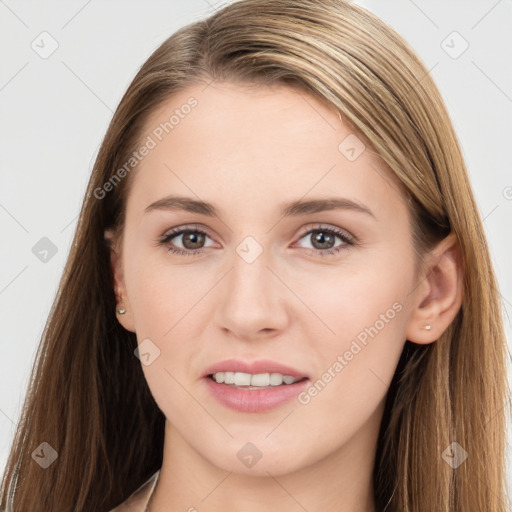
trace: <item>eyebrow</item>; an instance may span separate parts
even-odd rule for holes
[[[325,211],[329,211],[339,209],[351,210],[367,214],[375,218],[375,216],[370,209],[363,204],[346,198],[331,197],[329,198],[318,198],[305,201],[301,200],[297,200],[287,203],[281,204],[280,211],[282,217],[299,216],[303,216]],[[155,210],[179,210],[219,218],[219,215],[214,205],[208,202],[183,196],[169,195],[151,204],[145,208],[145,214]]]

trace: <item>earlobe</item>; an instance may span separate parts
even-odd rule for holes
[[[134,324],[127,295],[124,279],[120,249],[118,246],[117,240],[112,230],[106,230],[104,236],[107,241],[110,248],[110,260],[113,278],[114,291],[116,298],[116,309],[115,314],[120,324],[128,331],[135,332]]]
[[[460,255],[460,248],[455,234],[451,233],[434,248],[428,256],[421,283],[416,285],[413,300],[413,310],[409,319],[406,336],[412,342],[420,344],[426,344],[436,341],[443,333],[454,319],[459,311],[462,303],[463,295],[463,276],[462,261]]]

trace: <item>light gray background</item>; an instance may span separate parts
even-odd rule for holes
[[[118,102],[140,65],[161,42],[180,27],[213,12],[226,3],[205,0],[157,1],[38,1],[0,0],[0,58],[1,150],[0,224],[2,231],[0,279],[0,467],[3,471],[37,347],[69,250],[80,206],[99,145]],[[420,55],[441,90],[462,145],[489,243],[502,294],[509,345],[511,340],[512,282],[511,248],[512,190],[511,154],[512,132],[512,35],[511,24],[512,4],[510,0],[451,1],[401,0],[361,0],[357,2],[373,11],[397,29]],[[44,263],[31,250],[44,237],[50,239],[58,251]],[[45,59],[40,55],[58,43],[58,48]],[[507,454],[510,468],[510,448]],[[469,47],[459,56],[467,43]]]

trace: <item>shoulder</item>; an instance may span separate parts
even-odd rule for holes
[[[159,476],[159,471],[157,471],[143,484],[135,491],[122,503],[109,512],[145,512],[146,506],[153,491]]]

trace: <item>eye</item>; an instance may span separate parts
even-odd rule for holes
[[[313,248],[305,248],[316,254],[323,256],[336,254],[350,246],[355,245],[355,239],[346,232],[337,228],[329,227],[320,225],[303,233],[300,239],[307,238],[309,235]],[[179,255],[188,256],[192,256],[204,253],[205,243],[206,238],[210,238],[205,231],[196,227],[195,228],[184,226],[173,230],[158,241],[158,245],[168,246],[168,251]],[[335,246],[337,237],[342,242]],[[175,239],[180,240],[177,247],[176,242],[171,242]]]
[[[323,226],[319,226],[305,232],[301,237],[301,239],[309,237],[313,246],[311,250],[314,254],[318,254],[322,256],[329,255],[334,255],[347,248],[347,246],[351,246],[355,244],[355,241],[353,237],[344,231],[337,228]],[[335,245],[337,237],[342,243]]]
[[[163,245],[167,246],[173,239],[181,239],[181,243],[182,247],[176,247],[176,243],[174,242],[167,248],[171,252],[180,255],[192,256],[203,252],[205,237],[209,238],[206,232],[198,228],[184,227],[173,229],[169,234],[165,235],[163,239],[159,241],[159,245]]]

